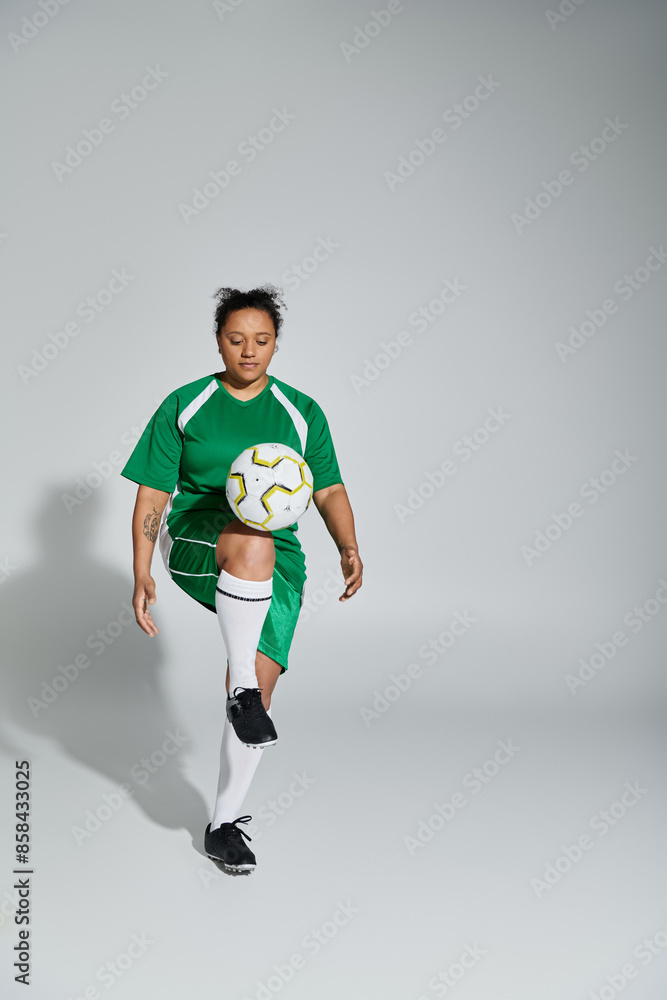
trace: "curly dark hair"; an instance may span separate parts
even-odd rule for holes
[[[283,320],[280,310],[287,308],[282,296],[282,290],[271,284],[265,284],[251,290],[245,291],[228,287],[221,287],[214,294],[217,304],[215,315],[214,333],[216,337],[226,322],[229,314],[237,310],[248,308],[257,309],[267,313],[272,319],[277,340],[282,326]]]

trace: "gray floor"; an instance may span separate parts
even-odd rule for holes
[[[661,998],[667,979],[664,843],[665,815],[665,730],[642,694],[659,650],[660,624],[641,646],[598,673],[586,692],[560,694],[566,671],[556,639],[479,627],[407,685],[404,679],[418,626],[385,636],[373,658],[364,653],[363,633],[341,628],[340,607],[332,600],[298,630],[289,674],[279,682],[273,706],[280,742],[264,753],[246,804],[259,868],[249,877],[226,876],[201,854],[201,835],[215,785],[222,697],[210,659],[219,649],[215,618],[199,619],[203,659],[187,664],[183,634],[169,638],[169,652],[149,679],[137,661],[138,678],[103,695],[110,671],[121,671],[129,650],[158,651],[136,633],[107,651],[40,715],[41,730],[9,719],[7,749],[31,760],[33,771],[33,998],[119,997],[206,995],[264,1000],[279,993],[291,998],[383,997],[400,1000],[450,995],[473,1000],[519,1000],[608,997],[624,982],[634,1000]],[[170,755],[154,755],[154,777],[144,783],[139,761],[158,751],[171,732]],[[5,979],[16,928],[5,916],[2,931]],[[604,707],[604,696],[626,680],[629,697]],[[13,795],[11,762],[1,768],[5,802]],[[4,843],[5,881],[10,889],[11,845]],[[163,617],[180,595],[164,591]],[[552,704],[536,696],[553,686]]]

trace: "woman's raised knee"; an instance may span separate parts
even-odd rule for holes
[[[272,534],[251,528],[240,522],[236,524],[232,522],[220,534],[216,547],[218,570],[224,569],[232,575],[237,575],[245,579],[260,580],[268,579],[273,573],[275,562],[275,550]]]

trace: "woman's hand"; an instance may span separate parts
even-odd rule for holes
[[[313,493],[313,501],[324,521],[329,532],[341,554],[341,565],[346,591],[339,597],[339,601],[345,601],[355,594],[362,584],[363,565],[359,556],[354,529],[354,518],[345,487],[341,482],[324,488]],[[348,538],[348,543],[341,542]]]
[[[153,620],[147,606],[156,603],[155,587],[155,583],[153,579],[149,574],[136,579],[132,603],[138,625],[151,637],[159,633],[159,630]]]
[[[339,601],[343,602],[350,598],[362,586],[362,580],[363,566],[358,551],[355,546],[350,544],[342,547],[341,552],[341,565],[344,581],[346,586],[344,594],[340,596]]]
[[[155,546],[159,533],[160,520],[170,496],[168,493],[140,484],[138,488],[132,522],[133,554],[133,568],[135,584],[132,602],[137,623],[150,638],[159,633],[147,606],[156,603],[155,583],[150,573],[150,568]]]

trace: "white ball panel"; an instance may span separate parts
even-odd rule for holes
[[[300,464],[288,457],[282,459],[273,470],[276,484],[290,490],[298,488],[303,482]]]
[[[273,470],[267,467],[259,465],[254,465],[244,473],[244,478],[245,488],[248,495],[255,497],[262,497],[264,493],[274,485],[275,479]]]
[[[251,467],[253,463],[254,449],[250,448],[242,452],[234,461],[230,469],[230,474],[243,474]]]
[[[261,524],[267,519],[268,513],[264,506],[259,498],[252,496],[246,496],[237,506],[243,520]]]

